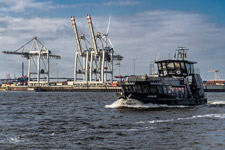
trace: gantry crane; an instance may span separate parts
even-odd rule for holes
[[[215,72],[215,80],[219,79],[218,78],[217,73],[220,71],[218,70],[210,70],[207,72]]]
[[[38,37],[34,37],[28,42],[16,50],[14,51],[2,51],[2,53],[7,54],[21,55],[23,57],[27,58],[29,63],[28,64],[28,85],[33,86],[45,86],[49,84],[49,58],[61,59],[61,56],[51,54],[51,51],[46,48],[37,38]],[[29,53],[24,51],[26,45],[32,43],[31,46]],[[32,81],[31,77],[32,75],[36,75],[37,81]],[[34,69],[32,69],[32,65],[34,65]],[[35,58],[37,59],[35,63]],[[44,79],[42,77],[40,76],[44,76]],[[47,77],[45,77],[46,74]],[[43,67],[42,69],[40,68]],[[43,80],[40,79],[42,78]]]
[[[81,34],[80,38],[79,36],[74,16],[71,17],[71,19],[74,31],[77,47],[77,52],[75,53],[75,57],[74,78],[74,84],[99,84],[112,83],[113,81],[113,60],[122,60],[123,58],[122,56],[118,55],[114,55],[114,51],[112,47],[109,46],[107,41],[108,31],[108,27],[107,30],[107,34],[103,34],[103,37],[99,31],[95,36],[95,34],[91,18],[91,17],[88,13],[87,18],[90,32],[92,41],[92,46],[94,47],[88,48],[87,43],[87,39],[86,39],[84,34]],[[83,79],[82,81],[78,81],[78,74],[82,74],[83,75]],[[86,48],[86,50],[83,49],[81,45],[81,40],[82,40]],[[107,81],[107,74],[110,74],[111,77],[110,82]],[[97,41],[100,41],[101,48],[99,47],[98,46]],[[80,64],[80,68],[78,68],[78,63]],[[109,65],[109,71],[106,69],[108,69],[107,65]],[[83,59],[82,64],[80,60],[80,59]],[[93,75],[95,76],[93,80]]]

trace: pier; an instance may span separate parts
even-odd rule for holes
[[[3,91],[35,91],[42,92],[40,91],[53,92],[121,92],[121,87],[117,86],[118,87],[109,87],[105,86],[99,87],[100,86],[95,87],[89,86],[69,86],[65,85],[65,86],[32,86],[16,86],[0,87],[0,90]]]
[[[65,85],[61,85],[63,86],[8,86],[0,87],[0,91],[38,91],[55,92],[121,92],[122,90],[120,86],[83,86]],[[225,92],[225,86],[219,85],[215,86],[204,86],[204,91],[207,92]]]
[[[225,92],[225,85],[204,85],[204,91],[207,92]]]

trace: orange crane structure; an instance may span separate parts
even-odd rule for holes
[[[51,54],[51,51],[44,46],[37,38],[38,37],[35,37],[33,38],[25,44],[16,50],[14,51],[2,51],[2,53],[7,54],[20,55],[23,57],[28,59],[28,85],[33,86],[45,86],[49,84],[49,71],[50,61],[49,63],[50,58],[61,59],[61,56]],[[25,52],[25,47],[30,44],[31,44],[31,48],[30,48],[29,52]],[[32,75],[36,75],[37,80],[36,81],[32,81],[31,78]],[[35,60],[36,58],[36,62]]]

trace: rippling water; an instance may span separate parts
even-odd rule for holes
[[[223,150],[225,146],[225,93],[207,93],[209,104],[195,107],[187,107],[185,106],[173,107],[165,105],[145,105],[135,100],[116,100],[115,93],[88,93],[62,92],[58,93],[50,92],[0,92],[0,149],[21,150],[42,149],[48,149],[57,150],[66,149],[70,150],[75,149],[134,149],[166,149],[197,150],[214,149]]]

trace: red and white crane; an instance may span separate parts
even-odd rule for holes
[[[87,14],[87,19],[90,32],[91,36],[92,43],[90,48],[88,48],[86,42],[87,40],[83,33],[79,38],[77,27],[74,16],[71,17],[71,19],[74,31],[77,47],[77,52],[75,53],[75,57],[74,78],[74,84],[101,84],[112,83],[113,81],[113,60],[122,60],[123,57],[119,55],[114,55],[114,49],[108,45],[108,40],[107,35],[108,37],[109,23],[107,29],[107,33],[102,35],[100,32],[95,33],[92,21],[90,14]],[[81,42],[82,39],[84,41],[86,46],[86,50],[83,50]],[[83,75],[82,81],[78,81],[79,77],[78,76],[79,74]],[[107,78],[107,76],[108,78],[107,74],[109,74],[111,78],[109,82]],[[102,44],[98,44],[99,40]],[[79,60],[83,58],[83,61]],[[101,47],[97,46],[101,45]],[[94,74],[94,79],[93,77]]]

